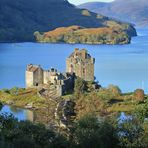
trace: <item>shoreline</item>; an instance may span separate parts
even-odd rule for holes
[[[55,104],[51,101],[39,96],[36,89],[29,89],[31,90],[26,89],[22,90],[20,88],[20,93],[16,95],[14,94],[10,94],[1,90],[0,91],[0,100],[2,104],[12,106],[23,109],[34,111],[39,110],[43,110],[49,108],[47,107],[52,107],[49,105],[53,104]],[[139,100],[134,99],[134,92],[129,93],[113,94],[106,88],[102,88],[100,91],[100,89],[97,91],[92,91],[82,95],[82,100],[84,96],[89,99],[97,98],[100,100],[95,100],[97,101],[101,101],[101,103],[105,104],[107,110],[113,112],[122,112],[122,111],[126,112],[126,109],[128,113],[128,109],[124,108],[125,107],[129,107],[129,111],[130,110],[136,105],[135,103]],[[61,96],[61,102],[63,99],[63,101],[74,97],[74,94],[69,94],[71,95],[67,95]],[[106,103],[106,99],[110,99],[109,98],[111,99],[108,103],[108,100]],[[130,104],[126,104],[126,101],[131,102]],[[78,99],[73,101],[76,102],[80,100]],[[147,98],[148,97],[145,93],[145,98]],[[112,99],[112,97],[115,98],[115,103],[113,98],[113,101]],[[109,102],[112,101],[114,102],[110,104]],[[113,86],[115,90],[117,88]],[[104,99],[103,101],[101,98],[103,97]],[[29,107],[30,104],[32,104],[33,105]],[[131,103],[134,103],[133,106]],[[81,97],[80,95],[80,99],[81,101]],[[104,95],[105,96],[107,97],[104,98]],[[83,102],[79,102],[82,103],[83,105]],[[117,89],[118,91],[118,88]]]
[[[57,44],[62,44],[75,45],[79,44],[84,45],[97,45],[95,46],[100,45],[112,45],[110,46],[115,45],[126,45],[131,44],[132,38],[140,36],[139,35],[131,37],[131,39],[129,43],[121,43],[117,44],[105,43],[75,43],[71,42],[73,43],[63,42],[44,42],[40,41],[42,42],[38,41],[40,42],[34,41],[19,41],[21,42],[17,41],[16,42],[10,41],[0,41],[0,44],[13,44],[26,43],[30,43],[45,44],[54,44],[52,45]]]

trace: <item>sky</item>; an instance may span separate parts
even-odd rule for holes
[[[96,1],[101,2],[109,2],[114,0],[68,0],[69,2],[76,5],[88,2],[98,2]]]

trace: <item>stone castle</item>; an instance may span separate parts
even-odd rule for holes
[[[59,96],[63,95],[66,92],[74,88],[74,82],[75,76],[78,77],[79,77],[87,81],[94,81],[94,67],[95,59],[90,56],[85,49],[79,50],[80,49],[75,49],[75,51],[67,58],[66,63],[66,73],[61,73],[56,70],[57,69],[52,68],[49,70],[43,70],[41,66],[39,65],[33,65],[31,64],[27,65],[26,74],[26,88],[51,86],[50,87],[58,97]]]
[[[66,72],[71,73],[75,73],[75,75],[85,80],[86,81],[94,81],[94,67],[95,59],[90,56],[91,55],[86,52],[88,51],[84,49],[80,50],[77,47],[74,52],[67,58],[66,63]]]

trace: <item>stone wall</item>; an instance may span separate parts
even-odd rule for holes
[[[39,86],[37,85],[43,84],[43,70],[40,68],[33,73],[33,79],[34,77],[33,82],[34,87],[35,86]]]
[[[80,50],[80,52],[78,49],[74,49],[76,50],[67,58],[66,63],[66,72],[73,73],[75,73],[75,75],[87,81],[94,81],[94,67],[95,59],[90,56],[85,49]]]
[[[56,82],[59,78],[58,74],[56,72],[52,72],[48,70],[49,71],[45,71],[44,69],[43,76],[43,82],[44,84],[48,84],[48,82],[52,83],[53,84],[58,83]]]
[[[26,88],[33,87],[33,72],[27,71],[26,72]]]
[[[50,81],[51,85],[52,85],[56,87],[56,91],[58,96],[60,96],[74,88],[74,82],[75,76],[77,76],[87,81],[94,81],[94,65],[95,61],[87,52],[87,50],[83,49],[82,50],[76,49],[75,50],[67,59],[66,62],[66,72],[68,73],[58,73],[56,69],[52,68],[49,70],[44,70],[39,66],[41,65],[33,65],[31,64],[27,65],[26,76],[26,87],[35,87],[44,85],[49,86],[47,85]]]
[[[27,88],[37,86],[41,84],[43,84],[43,70],[40,68],[38,68],[38,69],[34,71],[30,71],[26,70],[26,86]]]
[[[54,95],[55,96],[61,96],[68,91],[74,88],[74,79],[73,75],[72,75],[65,73],[58,73],[57,70],[52,68],[51,70],[44,70],[39,66],[30,64],[27,66],[26,75],[26,88],[36,87],[40,88],[46,88],[48,90],[49,88],[50,93]]]

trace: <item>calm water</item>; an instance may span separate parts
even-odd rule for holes
[[[65,71],[66,64],[65,63],[66,57],[68,57],[71,52],[76,48],[86,48],[92,56],[96,57],[95,70],[95,74],[96,78],[102,86],[106,87],[110,84],[118,85],[122,90],[124,92],[134,91],[137,88],[144,88],[147,94],[148,92],[148,29],[138,29],[138,35],[140,36],[133,38],[131,45],[86,45],[78,44],[74,45],[64,44],[51,44],[29,43],[6,43],[0,44],[0,89],[5,88],[10,88],[15,86],[20,87],[25,87],[25,69],[27,64],[31,63],[35,64],[39,64],[43,66],[43,68],[47,69],[53,67],[57,68],[60,71]]]
[[[1,111],[0,110],[0,114],[4,114],[2,113],[7,114],[9,114],[7,115],[11,114],[16,118],[20,120],[28,120],[33,121],[34,119],[34,115],[33,111],[28,110],[26,109],[22,109],[20,108],[7,105],[4,105]]]
[[[34,122],[38,122],[46,124],[47,121],[42,120],[38,120],[38,118],[40,119],[44,117],[42,116],[40,117],[39,113],[34,113],[36,112],[26,109],[22,109],[20,108],[7,105],[4,105],[1,111],[0,110],[0,114],[5,114],[9,115],[11,114],[20,121],[24,120],[28,120]],[[118,122],[121,122],[130,118],[131,118],[131,117],[127,115],[123,112],[122,111],[118,118],[120,121]]]

